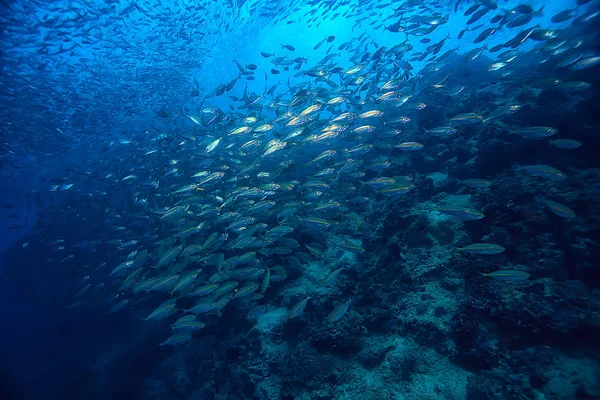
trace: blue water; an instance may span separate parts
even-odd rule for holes
[[[4,2],[0,7],[0,315],[0,399],[598,399],[600,313],[598,259],[600,174],[597,106],[600,80],[599,0],[535,2],[495,1],[189,1],[132,3],[113,1]],[[201,297],[193,292],[208,284],[220,288]],[[198,314],[191,325],[179,326],[181,316]],[[476,39],[488,28],[497,29],[476,44]]]

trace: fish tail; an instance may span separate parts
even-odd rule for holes
[[[536,13],[538,16],[544,16],[543,12],[545,5],[544,3],[541,7]]]

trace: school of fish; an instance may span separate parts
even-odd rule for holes
[[[277,306],[287,308],[287,319],[302,318],[316,295],[310,288],[333,286],[349,266],[328,270],[325,253],[361,255],[375,251],[362,244],[371,224],[364,211],[382,209],[391,202],[413,207],[423,179],[409,165],[433,143],[451,143],[455,138],[492,127],[514,143],[532,141],[568,152],[586,145],[555,126],[516,126],[510,118],[528,104],[509,98],[444,117],[445,123],[425,129],[419,123],[420,115],[433,101],[462,102],[479,89],[456,83],[459,69],[476,66],[493,81],[538,92],[556,90],[569,98],[586,96],[595,89],[590,82],[556,79],[555,71],[600,70],[600,57],[589,42],[600,15],[588,0],[573,1],[573,8],[556,13],[546,27],[537,23],[545,8],[522,3],[508,8],[492,0],[459,1],[323,1],[262,3],[258,1],[201,2],[177,5],[146,4],[113,0],[100,3],[78,0],[66,7],[37,1],[10,4],[10,12],[0,16],[3,35],[2,93],[2,164],[4,171],[39,171],[46,189],[33,191],[42,205],[65,211],[40,216],[41,226],[29,240],[28,247],[46,247],[55,255],[46,262],[75,270],[78,280],[69,307],[82,307],[101,296],[107,312],[140,311],[147,323],[168,323],[174,332],[162,344],[169,347],[190,342],[193,335],[226,313],[240,311],[253,321]],[[184,71],[209,59],[211,48],[232,45],[221,37],[251,35],[265,25],[301,24],[316,30],[322,22],[348,20],[357,33],[344,42],[331,34],[311,45],[314,53],[294,56],[301,43],[293,39],[256,52],[254,61],[230,60],[236,78],[212,84],[186,75]],[[567,179],[569,174],[552,166],[552,160],[513,166],[512,173],[547,183]],[[89,232],[87,248],[106,255],[106,261],[93,264],[63,229],[77,219]],[[484,211],[441,204],[424,212],[468,222],[485,219]],[[547,195],[531,201],[566,221],[578,218],[574,210]],[[353,297],[333,296],[335,307],[327,310],[322,324],[334,324],[353,308]],[[503,253],[504,247],[487,241],[456,248],[457,253],[485,257]],[[276,292],[305,278],[310,284],[303,297],[282,303]],[[486,191],[495,184],[494,176],[471,176],[455,182],[469,190]],[[527,271],[501,269],[481,275],[501,282],[529,279]],[[318,277],[307,273],[289,279],[290,268],[303,270],[308,263],[321,263],[324,272]],[[548,76],[521,77],[530,63],[547,66]],[[468,17],[464,31],[444,30],[450,20]],[[378,34],[394,37],[394,46],[379,45]],[[481,46],[464,53],[457,41]],[[71,156],[86,159],[87,165],[70,165]],[[149,36],[131,34],[149,27],[155,28]],[[492,42],[501,32],[509,38],[504,43]],[[430,39],[442,31],[440,40]]]

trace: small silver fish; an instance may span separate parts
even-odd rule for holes
[[[328,322],[334,322],[340,319],[348,310],[349,306],[351,302],[351,299],[348,299],[347,301],[338,306],[331,312],[327,318]]]

